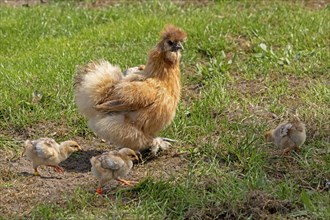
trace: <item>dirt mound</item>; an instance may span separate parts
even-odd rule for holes
[[[270,217],[268,216],[275,215],[273,214],[279,215],[287,213],[294,209],[294,205],[289,201],[285,200],[280,200],[273,197],[261,191],[255,190],[256,191],[252,191],[247,195],[247,199],[244,205],[246,212],[246,216],[252,216],[254,220],[255,219],[266,219]]]
[[[202,209],[194,208],[190,210],[186,213],[185,219],[189,220],[200,219],[208,220],[223,219],[229,220],[240,219],[276,219],[294,209],[294,205],[289,202],[289,201],[277,199],[261,191],[256,190],[248,193],[245,199],[241,204],[236,207],[234,207],[228,202],[223,203],[211,204]]]

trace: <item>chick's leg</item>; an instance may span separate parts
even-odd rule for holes
[[[282,151],[282,152],[283,157],[285,155],[291,154],[292,151],[299,152],[300,150],[298,146],[296,144],[292,143]]]
[[[34,176],[40,176],[40,174],[37,169],[39,167],[34,167]]]
[[[53,167],[55,172],[62,173],[64,173],[64,169],[62,167],[55,165],[48,165],[46,166]]]
[[[131,186],[137,182],[135,181],[129,181],[119,178],[116,179],[116,180],[124,184],[125,185]]]
[[[103,195],[103,191],[102,187],[98,187],[96,190],[96,193],[99,195]]]
[[[99,195],[103,195],[103,187],[108,180],[109,179],[101,178],[100,179],[98,184],[98,188],[96,189],[96,193]]]

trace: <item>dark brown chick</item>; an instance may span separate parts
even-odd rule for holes
[[[272,142],[274,145],[283,150],[283,154],[287,154],[294,150],[298,152],[300,149],[299,147],[305,142],[306,138],[306,131],[304,123],[298,120],[295,121],[286,123],[282,123],[275,128],[270,130],[265,133],[265,136],[266,140]]]

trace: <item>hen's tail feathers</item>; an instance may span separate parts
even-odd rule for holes
[[[106,61],[100,61],[98,62],[92,62],[86,65],[82,66],[78,68],[77,73],[74,79],[74,91],[75,99],[79,112],[89,118],[96,114],[94,107],[97,103],[109,94],[113,85],[122,79],[123,75],[119,67],[113,65]]]
[[[78,67],[77,73],[74,79],[74,87],[76,88],[80,86],[84,83],[85,79],[86,74],[95,74],[101,77],[102,75],[106,78],[110,77],[113,79],[111,80],[119,81],[122,77],[122,73],[119,67],[115,66],[104,60],[100,60],[102,61],[95,62],[91,62],[85,65],[81,66]]]

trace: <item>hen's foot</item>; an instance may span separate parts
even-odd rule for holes
[[[166,138],[156,137],[158,138],[154,138],[153,141],[151,149],[150,149],[153,155],[156,156],[159,150],[162,149],[160,150],[165,150],[169,148],[172,144],[170,143],[176,142],[176,141],[172,139]]]

